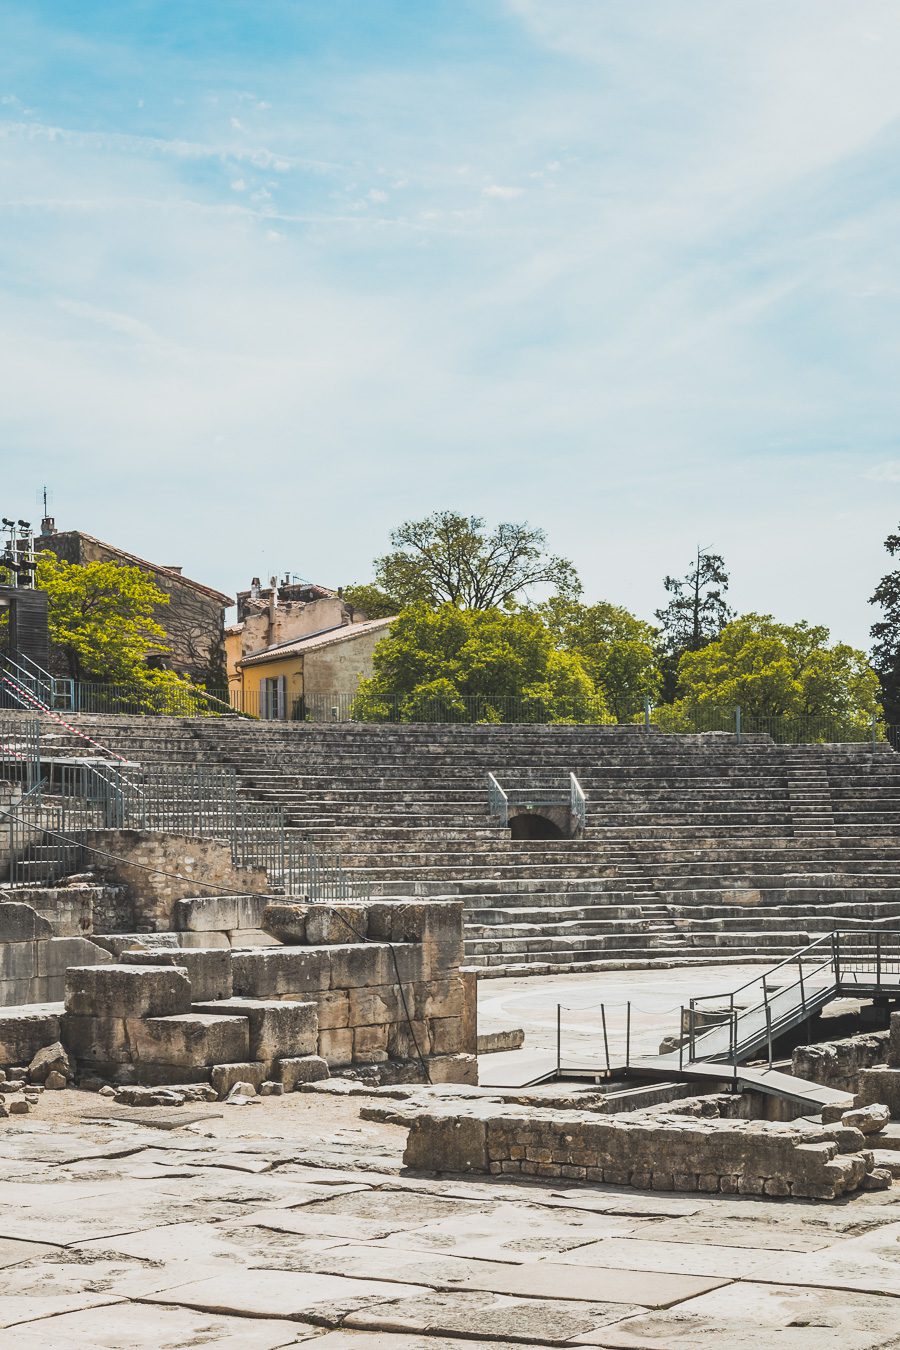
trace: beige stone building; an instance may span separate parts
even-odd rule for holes
[[[347,704],[355,694],[360,679],[372,675],[374,650],[378,642],[387,635],[393,619],[383,618],[341,624],[322,632],[311,633],[264,649],[240,659],[236,671],[238,682],[231,700],[244,711],[267,718],[327,720],[334,715],[345,715]]]

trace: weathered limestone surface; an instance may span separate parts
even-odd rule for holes
[[[246,1018],[249,1025],[249,1059],[269,1064],[286,1057],[311,1055],[316,1053],[318,1037],[317,1003],[273,1000],[263,1000],[232,997],[224,1000],[202,1002],[198,1000],[194,1007],[197,1012],[229,1014]]]
[[[123,965],[69,968],[66,978],[65,1008],[67,1014],[94,1018],[157,1017],[190,1012],[191,988],[186,969],[149,965]]]
[[[421,1113],[412,1120],[404,1162],[418,1169],[564,1178],[667,1191],[700,1191],[829,1199],[857,1190],[874,1167],[871,1154],[863,1152],[841,1153],[839,1140],[824,1136],[822,1130],[778,1123],[659,1115],[651,1121],[591,1116],[586,1113],[508,1108],[501,1115],[487,1108]]]
[[[286,1092],[292,1091],[303,1084],[320,1081],[328,1078],[330,1073],[328,1063],[318,1055],[311,1054],[304,1056],[284,1058],[280,1060],[278,1068],[280,1080]]]
[[[245,929],[260,930],[268,901],[266,895],[236,894],[231,895],[219,894],[183,897],[175,901],[172,913],[173,927],[184,932],[216,932],[225,933]]]
[[[229,949],[215,948],[168,948],[154,951],[124,952],[121,957],[121,963],[128,965],[142,965],[177,966],[185,969],[190,982],[192,1003],[196,1004],[213,1000],[228,1000],[232,993],[232,957]]]
[[[52,924],[31,906],[22,902],[4,900],[0,905],[0,1007],[4,1007],[53,1002],[63,997],[65,986],[65,972],[68,966],[107,963],[111,960],[107,952],[82,936],[56,936]]]
[[[792,1073],[797,1077],[852,1092],[859,1091],[861,1071],[885,1062],[887,1057],[889,1032],[874,1032],[867,1034],[848,1037],[837,1041],[806,1045],[795,1048],[792,1055]]]
[[[36,1005],[0,1008],[0,1068],[29,1063],[43,1047],[60,1041],[60,1023],[63,1010],[62,1003],[49,1006]]]
[[[129,888],[133,903],[133,924],[162,932],[177,926],[173,921],[174,907],[181,898],[193,896],[207,884],[240,893],[265,891],[267,884],[265,869],[238,866],[233,863],[229,845],[222,840],[173,835],[160,832],[125,830],[102,830],[88,833],[85,842],[125,860],[98,859],[98,870],[106,877]]]

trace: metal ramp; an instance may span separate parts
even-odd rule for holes
[[[623,1072],[629,1076],[732,1084],[732,1088],[746,1087],[819,1109],[828,1102],[848,1100],[847,1093],[803,1080],[773,1067],[773,1045],[781,1036],[810,1019],[834,999],[900,1000],[900,931],[865,926],[828,932],[733,991],[695,998],[681,1008],[681,1045],[665,1055],[630,1057],[630,1004],[626,1006],[625,1059],[610,1059],[605,1007],[601,1005],[604,1054],[589,1062],[566,1062],[558,1029],[556,1077],[609,1078]],[[764,1057],[766,1064],[746,1063]]]

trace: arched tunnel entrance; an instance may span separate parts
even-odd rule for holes
[[[535,811],[529,811],[510,816],[509,824],[510,835],[512,839],[521,840],[560,839],[567,837],[566,833],[559,824],[546,815]]]

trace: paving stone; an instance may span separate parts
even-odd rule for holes
[[[515,1338],[549,1344],[563,1344],[574,1336],[596,1330],[637,1311],[619,1303],[613,1304],[569,1302],[562,1308],[557,1300],[534,1298],[516,1298],[492,1293],[449,1291],[406,1298],[396,1303],[378,1304],[349,1315],[343,1325],[348,1328],[455,1335],[488,1340]]]
[[[599,1346],[607,1350],[694,1350],[695,1346],[708,1350],[796,1350],[886,1350],[897,1344],[898,1307],[895,1299],[867,1295],[789,1287],[778,1288],[749,1282],[729,1285],[668,1310],[644,1314],[600,1331],[576,1337],[572,1344]]]
[[[53,1319],[52,1323],[44,1320],[17,1326],[8,1350],[71,1350],[76,1346],[89,1350],[181,1350],[185,1347],[214,1346],[223,1350],[274,1350],[308,1339],[297,1323],[270,1319],[231,1318],[177,1307],[156,1306],[150,1318],[128,1303],[104,1306],[102,1315],[93,1310],[66,1314]],[[308,1337],[318,1337],[318,1329],[309,1327]],[[7,1349],[0,1336],[0,1350]]]
[[[420,1283],[438,1289],[468,1289],[564,1300],[663,1306],[695,1296],[717,1286],[723,1280],[689,1275],[659,1274],[649,1281],[646,1272],[596,1267],[580,1267],[544,1260],[521,1264],[503,1264],[486,1260],[468,1260],[449,1255],[408,1251],[386,1246],[349,1244],[322,1252],[310,1252],[299,1259],[303,1268],[324,1273],[341,1272],[368,1279],[386,1278],[388,1274],[409,1284]]]
[[[234,1270],[208,1279],[182,1285],[159,1295],[148,1295],[148,1302],[161,1302],[225,1313],[233,1313],[247,1317],[272,1316],[283,1318],[311,1318],[328,1325],[342,1320],[347,1313],[372,1302],[398,1299],[420,1293],[418,1289],[394,1281],[355,1279],[324,1273],[257,1269],[246,1271]]]
[[[787,1251],[757,1250],[735,1247],[717,1247],[710,1243],[702,1244],[676,1243],[626,1238],[605,1239],[564,1252],[554,1259],[562,1263],[580,1266],[594,1266],[675,1274],[684,1273],[732,1279],[768,1279],[773,1272],[793,1270],[793,1253]]]

